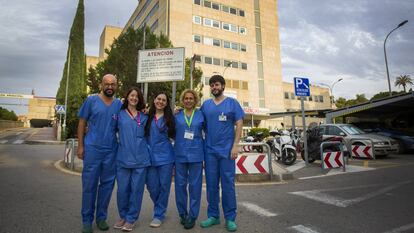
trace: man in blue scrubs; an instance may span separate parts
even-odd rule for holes
[[[82,105],[78,113],[79,123],[77,132],[78,136],[78,150],[77,154],[78,158],[83,160],[82,183],[82,210],[81,210],[83,225],[82,233],[92,233],[92,224],[94,217],[96,204],[96,221],[97,227],[101,230],[108,230],[110,226],[106,223],[107,215],[107,211],[114,185],[116,171],[115,160],[115,156],[117,148],[117,144],[115,131],[117,122],[117,116],[122,105],[121,101],[113,97],[117,88],[117,81],[115,75],[108,74],[103,77],[101,85],[101,92],[97,95],[89,96]]]
[[[219,181],[221,181],[222,199],[222,206],[227,230],[232,232],[237,230],[237,226],[235,220],[237,213],[237,206],[235,190],[235,160],[238,155],[238,145],[242,131],[244,112],[237,100],[233,98],[224,96],[223,94],[225,87],[225,81],[223,77],[219,75],[215,75],[210,78],[209,82],[211,94],[215,97],[204,102],[201,108],[206,120],[206,142],[205,169],[207,189],[208,213],[207,211],[208,219],[201,222],[200,226],[206,228],[220,223],[220,218],[219,203],[220,199],[219,190]]]

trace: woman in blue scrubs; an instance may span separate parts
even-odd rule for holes
[[[170,191],[173,167],[175,159],[173,148],[171,142],[175,135],[175,125],[174,116],[171,108],[169,99],[166,93],[162,92],[156,95],[150,107],[148,116],[149,116],[145,129],[145,135],[147,136],[151,154],[151,167],[149,167],[147,175],[146,184],[152,200],[154,204],[154,210],[153,219],[150,224],[151,227],[160,227],[164,219],[168,204],[168,200]]]
[[[147,171],[147,169],[151,164],[150,154],[148,148],[147,140],[145,136],[145,127],[148,117],[141,112],[145,105],[142,93],[137,87],[132,87],[127,93],[118,118],[118,123],[119,145],[117,155],[117,200],[118,210],[120,218],[113,228],[125,231],[132,231],[136,220],[138,219],[140,213],[145,183]]]
[[[202,134],[202,131],[204,127],[204,118],[202,112],[194,108],[198,102],[198,96],[196,92],[192,90],[185,90],[181,95],[180,99],[184,109],[176,114],[175,118],[176,126],[176,133],[174,149],[176,158],[175,163],[175,184],[176,204],[180,218],[181,225],[182,223],[185,229],[190,229],[194,227],[195,222],[199,215],[202,184],[202,172],[204,156],[204,142]]]

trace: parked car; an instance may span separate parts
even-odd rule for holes
[[[399,152],[402,153],[408,152],[410,151],[414,151],[414,135],[413,133],[405,132],[399,130],[386,128],[379,123],[367,122],[358,122],[360,123],[355,123],[355,124],[366,132],[369,133],[374,133],[380,135],[389,137],[394,139],[398,141],[399,145]]]
[[[319,127],[324,138],[327,137],[340,136],[344,137],[344,140],[347,148],[350,152],[352,150],[351,145],[370,145],[372,140],[373,146],[373,151],[376,156],[386,156],[392,153],[399,153],[399,146],[397,141],[389,137],[376,134],[372,133],[366,133],[361,129],[351,124],[323,124]]]

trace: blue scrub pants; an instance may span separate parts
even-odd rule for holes
[[[200,206],[201,195],[202,185],[202,162],[186,163],[182,163],[176,162],[175,167],[175,183],[176,205],[180,216],[188,215],[193,219],[197,219],[199,214]],[[188,198],[188,192],[189,194],[189,201]],[[186,190],[188,185],[188,191]],[[188,206],[190,207],[188,212]]]
[[[165,214],[168,206],[168,201],[169,197],[172,178],[173,163],[164,165],[156,166],[152,166],[148,168],[147,176],[146,181],[147,188],[150,194],[150,196],[154,204],[154,211],[153,218],[158,218],[156,219],[162,220],[165,218]]]
[[[117,187],[118,185],[117,194],[117,200],[118,210],[120,218],[126,220],[127,223],[133,224],[138,218],[140,213],[142,202],[147,170],[147,168],[129,168],[117,167]]]
[[[97,149],[89,146],[85,146],[82,176],[82,209],[81,211],[83,224],[87,225],[91,225],[94,219],[95,207],[96,202],[96,222],[107,219],[107,211],[114,185],[116,172],[115,159],[115,150],[111,149]]]
[[[234,221],[236,217],[237,213],[237,207],[235,189],[235,161],[217,154],[206,154],[205,161],[205,170],[206,176],[207,194],[208,208],[207,213],[208,217],[220,218],[219,205],[220,198],[219,193],[219,183],[221,180],[221,186],[222,206],[225,220],[229,220]]]

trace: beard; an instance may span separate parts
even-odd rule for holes
[[[224,91],[224,89],[219,89],[221,90],[214,91],[213,90],[212,95],[217,98],[218,97],[222,95]]]
[[[104,95],[108,97],[113,97],[115,92],[114,91],[113,89],[105,89],[103,92]]]

